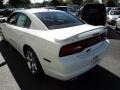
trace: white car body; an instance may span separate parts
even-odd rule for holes
[[[107,19],[107,26],[108,26],[113,29],[115,30],[117,28],[117,24],[119,23],[116,23],[118,18],[120,18],[120,10],[111,10],[108,12]],[[116,14],[116,12],[117,12],[117,13]]]
[[[110,27],[114,30],[120,30],[120,18],[118,18],[115,20],[115,24],[113,25],[107,25]]]
[[[6,23],[3,23],[2,27],[2,32],[6,40],[18,50],[22,55],[24,58],[24,52],[23,50],[25,45],[27,45],[31,47],[35,52],[38,58],[43,70],[45,74],[58,79],[63,80],[68,80],[78,76],[87,71],[91,69],[96,66],[103,57],[105,54],[109,44],[108,45],[108,40],[106,39],[99,42],[94,45],[90,46],[86,48],[80,52],[73,54],[61,57],[59,55],[61,48],[62,47],[65,45],[76,42],[93,37],[97,34],[105,33],[108,31],[102,26],[94,26],[86,24],[85,24],[78,26],[64,28],[52,30],[50,30],[32,13],[41,12],[52,12],[50,11],[57,12],[63,12],[61,11],[54,10],[40,9],[29,9],[31,10],[26,10],[14,11],[23,13],[28,16],[31,20],[32,21],[31,24],[30,28],[25,29],[27,28],[20,27]],[[43,60],[46,59],[50,60],[50,62]],[[81,47],[77,47],[75,49],[79,48]]]
[[[120,19],[119,17],[116,21],[115,28],[120,29]]]
[[[110,22],[113,20],[115,20],[120,17],[120,15],[114,14],[110,14],[113,12],[120,12],[120,10],[110,10],[108,13],[107,17],[107,21]]]

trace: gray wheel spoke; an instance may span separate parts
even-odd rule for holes
[[[36,73],[38,68],[37,67],[37,63],[36,65],[34,54],[32,52],[28,51],[26,55],[27,63],[28,67],[34,75],[34,73]]]

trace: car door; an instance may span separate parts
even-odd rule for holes
[[[12,14],[9,18],[8,17],[6,24],[5,22],[4,26],[3,30],[4,28],[3,32],[7,40],[8,41],[13,45],[15,45],[16,47],[16,43],[14,39],[16,38],[16,34],[15,36],[14,33],[15,29],[18,29],[16,27],[16,23],[19,16],[19,14],[17,13]]]
[[[17,44],[17,48],[21,53],[23,50],[23,46],[25,43],[25,38],[28,34],[26,33],[29,32],[30,29],[29,28],[31,24],[31,22],[30,18],[26,15],[22,13],[20,13],[16,24],[17,28],[15,32],[14,30],[14,33],[16,37],[14,40],[15,40]]]
[[[6,31],[5,29],[6,33],[6,36],[9,36],[7,37],[9,42],[19,51],[21,52],[23,50],[21,49],[23,44],[25,41],[25,39],[26,33],[29,27],[30,27],[31,21],[27,16],[28,15],[26,15],[22,13],[14,13],[8,20],[6,24]]]

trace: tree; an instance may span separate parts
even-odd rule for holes
[[[3,1],[4,0],[0,0],[0,8],[4,8]]]
[[[102,0],[102,1],[105,5],[106,6],[110,7],[117,6],[118,2],[118,0]]]
[[[52,0],[51,3],[52,6],[56,6],[63,5],[63,0]]]
[[[48,6],[49,6],[49,2],[44,0],[44,2],[42,4],[43,7]]]
[[[65,0],[65,3],[68,4],[72,4],[72,0]]]
[[[29,7],[30,3],[31,4],[30,0],[9,0],[9,3],[10,5],[16,7],[14,8],[23,7]]]
[[[81,5],[83,1],[84,0],[72,0],[72,3],[75,4]]]
[[[3,5],[3,0],[0,0],[0,5]]]
[[[84,0],[84,4],[94,3],[94,0]]]

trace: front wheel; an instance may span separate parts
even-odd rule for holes
[[[29,69],[33,75],[38,77],[39,76],[43,74],[44,74],[43,70],[36,55],[34,51],[30,48],[29,48],[25,50],[25,54],[27,65]]]

